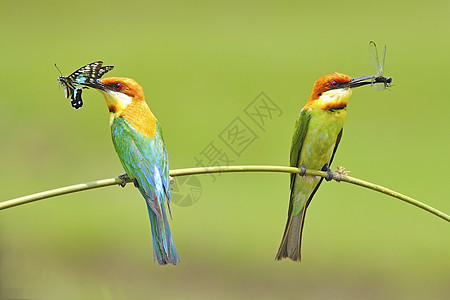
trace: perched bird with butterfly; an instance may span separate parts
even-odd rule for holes
[[[83,103],[81,95],[82,93],[82,89],[86,89],[89,88],[85,85],[94,84],[98,78],[99,79],[106,73],[112,70],[115,66],[106,66],[102,67],[103,61],[96,61],[80,68],[68,76],[63,76],[58,68],[55,63],[55,66],[61,74],[57,79],[64,88],[65,96],[66,98],[71,100],[71,104],[76,110],[83,106]]]
[[[58,79],[66,88],[73,101],[80,97],[82,88],[93,88],[99,90],[104,96],[110,115],[111,135],[115,149],[127,174],[120,175],[125,184],[127,177],[132,180],[145,200],[150,220],[153,243],[153,249],[154,257],[160,265],[177,264],[179,257],[172,238],[165,206],[166,204],[170,215],[170,206],[171,192],[169,184],[169,166],[167,150],[163,138],[162,129],[158,121],[146,103],[142,87],[134,80],[130,78],[116,77],[100,79],[102,75],[111,70],[113,66],[101,67],[102,61],[89,64],[66,77],[60,75]]]

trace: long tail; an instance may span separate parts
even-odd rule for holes
[[[149,206],[147,205],[150,219],[153,242],[153,250],[154,256],[160,265],[165,265],[170,263],[176,265],[179,260],[179,257],[172,238],[170,229],[166,213],[164,207],[162,207],[161,214],[162,218],[157,216]]]
[[[293,210],[290,210],[286,226],[280,246],[278,252],[276,256],[276,260],[280,260],[284,258],[289,258],[295,261],[301,261],[301,242],[304,219],[306,211],[306,206],[299,213],[299,214],[293,217]]]

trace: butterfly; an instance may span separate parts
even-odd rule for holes
[[[104,74],[112,70],[115,66],[106,66],[102,67],[103,61],[96,61],[80,68],[68,76],[59,75],[58,80],[64,88],[66,98],[71,100],[71,105],[76,109],[82,107],[83,103],[81,96],[82,92],[82,89],[86,89],[90,85],[96,83],[97,79],[101,78]],[[59,70],[56,65],[55,63],[55,67]]]

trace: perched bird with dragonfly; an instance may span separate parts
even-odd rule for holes
[[[353,89],[360,86],[382,84],[386,87],[392,82],[392,78],[387,78],[380,75],[351,78],[350,76],[338,73],[321,76],[315,83],[308,101],[301,111],[296,122],[290,153],[290,166],[300,168],[302,172],[298,174],[291,174],[290,181],[290,197],[287,220],[280,247],[276,255],[277,261],[286,258],[296,261],[301,259],[301,244],[303,227],[307,208],[323,180],[321,177],[306,175],[306,169],[327,171],[328,175],[326,181],[332,180],[333,174],[330,167],[342,136],[343,128],[347,113],[347,105]]]

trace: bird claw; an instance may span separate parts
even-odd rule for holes
[[[307,169],[306,168],[302,163],[300,166],[301,173],[300,171],[299,175],[302,177],[304,177],[306,174]]]
[[[118,179],[119,177],[122,181],[122,183],[118,184],[122,187],[125,187],[128,182],[133,182],[134,186],[137,188],[141,187],[140,186],[136,178],[132,179],[129,177],[127,173],[123,173],[123,174],[118,175]]]
[[[126,186],[127,182],[131,180],[127,174],[128,173],[124,173],[119,175],[118,174],[118,178],[122,180],[122,183],[118,184],[123,188]]]
[[[326,182],[327,181],[331,181],[333,179],[333,175],[334,175],[332,170],[329,168],[328,164],[325,164],[322,169],[322,171],[328,172],[327,173],[327,177],[325,177]]]
[[[140,187],[139,183],[135,177],[132,181],[135,187],[138,188]]]

